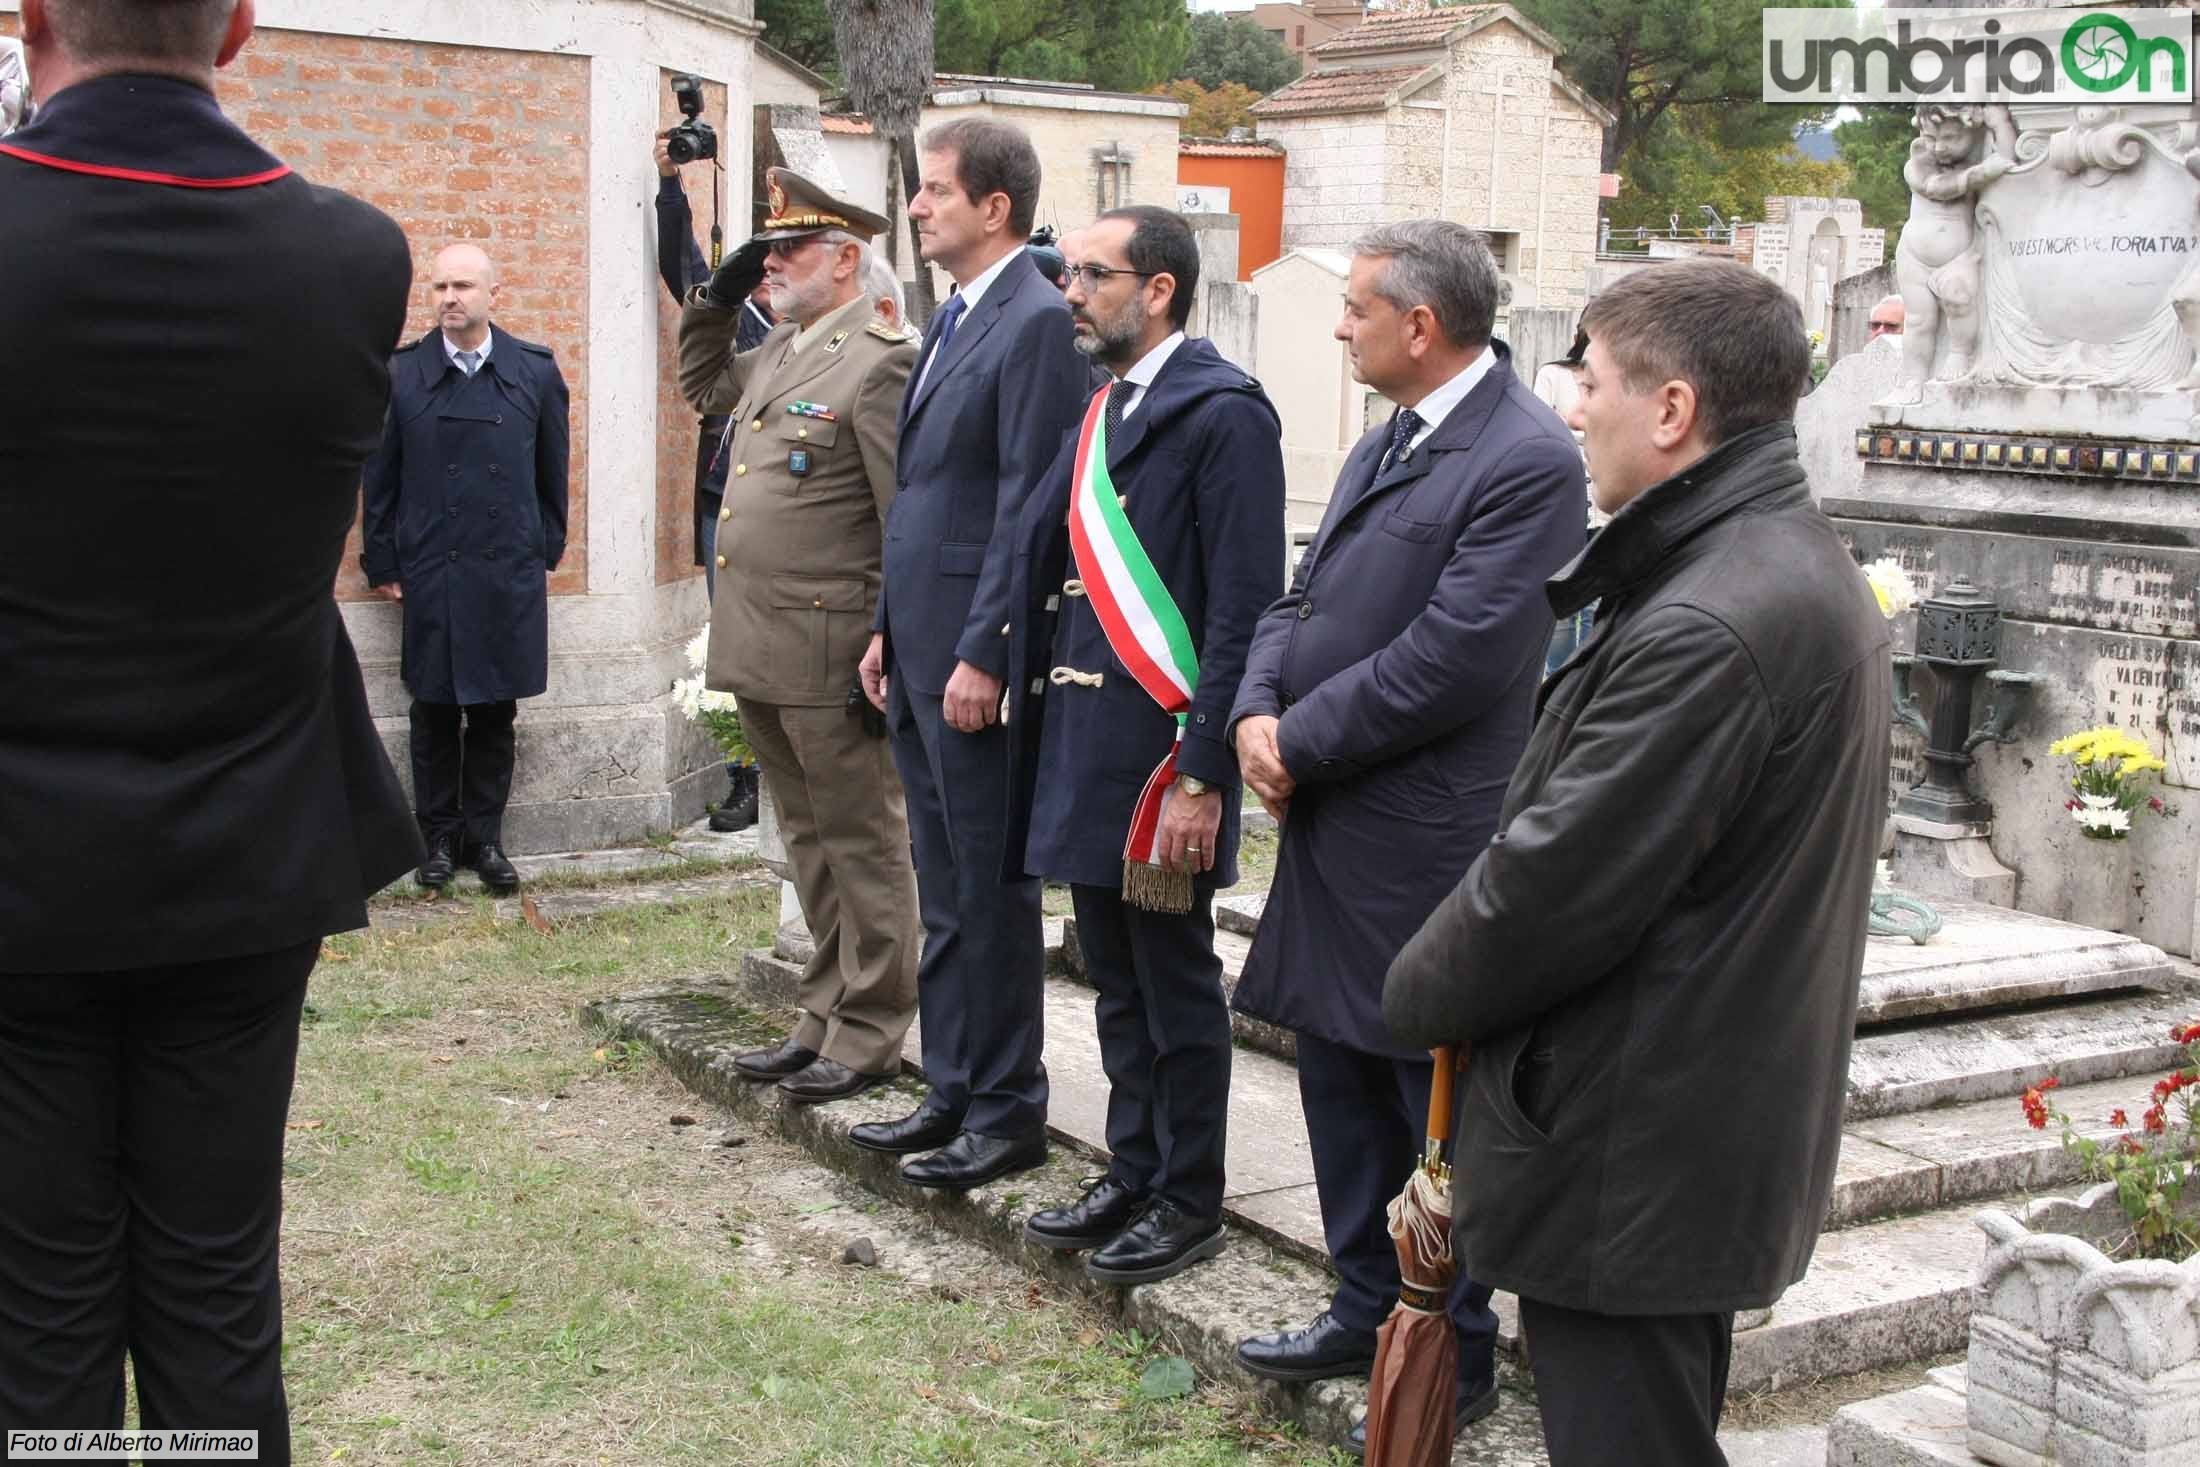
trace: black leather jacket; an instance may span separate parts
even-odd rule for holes
[[[1602,597],[1593,637],[1542,689],[1538,724],[1508,791],[1496,837],[1390,968],[1384,1017],[1401,1042],[1473,1045],[1457,1121],[1455,1230],[1464,1269],[1477,1280],[1564,1307],[1616,1314],[1709,1313],[1768,1305],[1807,1268],[1835,1172],[1874,861],[1886,807],[1890,701],[1888,632],[1856,565],[1810,497],[1789,422],[1752,429],[1636,499],[1548,589],[1560,616]]]

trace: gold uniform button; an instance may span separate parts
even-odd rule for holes
[[[716,567],[721,569],[726,568],[727,562],[726,558],[723,554],[716,556]]]
[[[813,601],[813,608],[822,610],[823,606],[822,598],[815,598]]]
[[[800,428],[797,433],[798,439],[806,440],[808,436],[808,432],[806,428]]]
[[[730,521],[730,508],[722,508],[719,519],[722,522]]]
[[[752,432],[760,432],[763,426],[763,421],[760,416],[752,421],[751,428]]]
[[[744,476],[747,471],[747,467],[744,463],[736,466],[736,476]]]

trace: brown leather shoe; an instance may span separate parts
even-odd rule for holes
[[[741,1053],[734,1057],[734,1068],[743,1079],[760,1083],[785,1079],[809,1067],[818,1057],[817,1052],[800,1046],[790,1036],[772,1048]]]

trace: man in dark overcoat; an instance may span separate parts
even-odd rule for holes
[[[1388,1033],[1380,1014],[1382,978],[1398,947],[1450,888],[1494,829],[1499,798],[1525,740],[1553,617],[1541,587],[1584,544],[1582,460],[1570,432],[1513,372],[1509,350],[1490,337],[1501,279],[1481,236],[1458,225],[1428,219],[1383,226],[1357,241],[1337,336],[1348,344],[1356,376],[1400,407],[1354,448],[1289,594],[1268,611],[1256,634],[1232,726],[1247,782],[1283,820],[1277,874],[1233,1004],[1292,1031],[1327,1245],[1341,1279],[1328,1311],[1306,1327],[1248,1339],[1238,1353],[1253,1372],[1296,1382],[1365,1371],[1400,1284],[1384,1210],[1422,1154],[1432,1067],[1426,1048]],[[1495,1407],[1491,1290],[1463,1274],[1449,1301],[1460,1339],[1459,1426]]]
[[[1887,628],[1862,575],[1806,483],[1791,419],[1811,364],[1800,308],[1777,284],[1742,265],[1675,260],[1619,282],[1589,302],[1587,369],[1573,419],[1583,430],[1598,507],[1614,517],[1547,593],[1561,616],[1603,597],[1589,641],[1543,688],[1536,731],[1505,794],[1499,833],[1395,959],[1382,1012],[1402,1041],[1473,1046],[1457,1109],[1455,1242],[1467,1270],[1517,1294],[1552,1467],[1706,1467],[1726,1461],[1717,1443],[1735,1311],[1769,1306],[1806,1271],[1834,1184],[1889,755],[1891,686]]]
[[[0,144],[0,335],[14,369],[0,398],[0,1181],[0,1432],[123,1426],[127,1357],[144,1429],[255,1429],[260,1463],[290,1463],[278,1271],[284,1139],[307,982],[325,934],[366,925],[365,898],[418,860],[419,840],[369,714],[360,669],[331,592],[387,397],[389,350],[402,331],[412,262],[399,226],[371,206],[301,179],[221,115],[213,73],[246,43],[253,11],[239,0],[24,0],[20,17],[39,112]]]
[[[931,318],[901,409],[895,497],[886,522],[876,633],[861,665],[865,691],[886,714],[906,795],[925,936],[918,977],[926,1099],[910,1116],[851,1128],[856,1144],[888,1153],[931,1152],[902,1162],[901,1175],[913,1184],[962,1191],[1044,1160],[1047,1084],[1042,1062],[1044,945],[1038,880],[1003,881],[1009,806],[1007,741],[998,721],[1008,666],[1009,585],[1015,522],[1033,481],[1053,460],[1087,395],[1085,360],[1074,350],[1068,308],[1026,254],[1041,179],[1037,154],[1021,129],[991,119],[965,118],[935,128],[922,139],[921,186],[910,206],[925,259],[950,274],[958,288]]]
[[[489,320],[499,288],[488,256],[475,245],[455,244],[438,253],[429,282],[440,325],[395,355],[385,438],[365,471],[362,561],[369,583],[403,608],[402,679],[411,696],[411,755],[416,810],[428,853],[417,880],[432,890],[449,882],[458,864],[471,865],[493,893],[515,890],[519,878],[503,851],[502,821],[514,770],[516,702],[548,688],[547,576],[561,560],[567,539],[568,391],[549,348],[513,336]]]
[[[1255,622],[1281,590],[1284,547],[1280,421],[1258,384],[1202,340],[1183,335],[1200,272],[1197,242],[1181,215],[1146,205],[1111,211],[1073,238],[1067,294],[1081,349],[1109,370],[1111,383],[1024,506],[1016,540],[1010,736],[1016,750],[1018,827],[1011,827],[1012,871],[1069,883],[1109,1088],[1107,1175],[1080,1199],[1029,1218],[1026,1238],[1063,1251],[1094,1247],[1086,1272],[1101,1283],[1151,1283],[1219,1251],[1232,1039],[1213,932],[1212,893],[1235,882],[1241,790],[1226,728]],[[1130,571],[1140,556],[1153,577]]]

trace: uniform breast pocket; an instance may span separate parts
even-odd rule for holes
[[[772,615],[767,642],[769,674],[774,683],[792,689],[823,693],[846,690],[869,639],[871,592],[866,579],[774,574],[767,584]]]
[[[841,424],[835,421],[810,418],[783,412],[768,439],[777,462],[783,466],[784,473],[771,476],[771,482],[784,493],[798,494],[804,493],[832,461]]]

